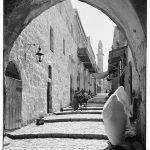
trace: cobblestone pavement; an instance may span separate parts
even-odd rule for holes
[[[89,102],[87,105],[89,107],[103,107],[105,105],[100,103]]]
[[[39,126],[34,125],[36,124],[32,124],[17,130],[10,134],[13,134],[11,135],[31,134],[35,134],[42,133],[40,134],[49,133],[57,133],[74,134],[101,134],[106,135],[105,130],[104,132],[104,127],[103,122],[91,122],[85,121],[87,122],[64,122],[48,123],[44,123],[46,124]]]
[[[89,139],[91,140],[85,139],[81,139],[61,138],[47,138],[29,139],[13,140],[5,136],[4,141],[4,150],[101,150],[105,149],[108,145],[107,140],[103,140]],[[101,122],[79,121],[81,122],[65,122],[45,123],[46,124],[40,126],[36,126],[35,123],[33,123],[27,126],[17,130],[11,133],[12,135],[31,134],[36,134],[41,133],[39,134],[49,133],[53,133],[74,134],[96,134],[94,135],[101,134],[106,135],[104,130],[104,126],[102,122]],[[71,114],[67,115],[50,115],[44,119],[49,119],[68,118],[95,118],[97,119],[102,118],[102,114]]]
[[[102,150],[106,148],[108,144],[107,143],[105,140],[94,140],[76,139],[66,139],[50,138],[46,138],[44,139],[35,139],[19,140],[15,140],[7,139],[7,142],[10,143],[5,146],[4,145],[4,150]]]

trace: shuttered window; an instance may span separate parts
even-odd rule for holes
[[[54,51],[54,32],[52,27],[50,25],[50,49],[53,53]]]

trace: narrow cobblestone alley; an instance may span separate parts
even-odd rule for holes
[[[147,102],[147,88],[146,84],[147,66],[146,60],[147,52],[147,0],[64,0],[4,0],[2,3],[3,25],[2,58],[2,69],[1,91],[3,99],[1,101],[1,124],[3,143],[3,150],[145,150],[147,145],[147,114],[146,108]],[[80,109],[84,106],[83,110]]]
[[[106,148],[108,146],[107,141],[107,137],[104,130],[104,127],[102,119],[102,106],[101,104],[97,104],[98,106],[90,104],[88,104],[87,110],[79,110],[76,112],[72,111],[71,108],[64,109],[62,113],[56,113],[52,115],[52,114],[44,118],[44,125],[38,126],[37,126],[33,123],[29,125],[10,133],[7,133],[7,137],[4,138],[4,150],[24,150],[26,149],[31,150],[36,150],[34,149],[41,150],[102,150]]]

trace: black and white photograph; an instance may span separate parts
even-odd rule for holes
[[[147,35],[147,14],[147,0],[2,0],[2,6],[1,17],[2,33],[1,55],[2,71],[0,80],[1,86],[0,90],[1,96],[1,108],[0,112],[1,120],[1,145],[0,149],[5,150],[150,150],[150,143],[147,142],[148,136],[147,103],[149,99],[147,95],[148,72],[147,65],[148,60]]]

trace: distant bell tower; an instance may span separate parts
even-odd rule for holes
[[[101,40],[100,40],[98,44],[98,48],[97,59],[97,64],[99,68],[99,72],[103,72],[103,46]]]

